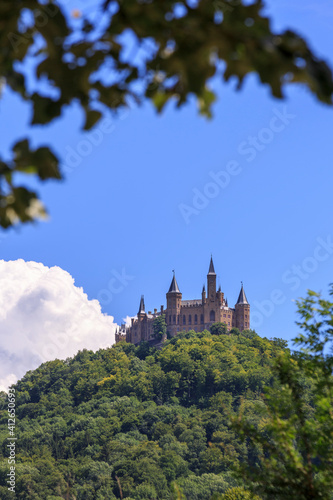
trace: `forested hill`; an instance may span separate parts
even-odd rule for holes
[[[156,351],[143,344],[137,348],[132,344],[120,343],[107,350],[80,352],[73,358],[45,363],[36,370],[28,373],[15,385],[17,410],[16,433],[17,439],[16,498],[46,500],[75,499],[79,500],[132,499],[141,500],[170,499],[209,500],[214,494],[220,499],[228,489],[241,486],[233,476],[231,467],[241,461],[256,464],[256,453],[239,440],[229,423],[229,414],[236,413],[241,405],[245,414],[255,423],[260,419],[263,386],[272,384],[269,364],[286,346],[284,341],[277,339],[271,341],[261,338],[252,331],[227,335],[212,335],[207,331],[200,333],[189,332],[167,341],[162,350]],[[8,469],[6,445],[8,416],[6,399],[4,393],[1,402],[1,443],[0,496],[3,500],[15,498],[6,485]]]

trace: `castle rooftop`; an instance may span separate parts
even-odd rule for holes
[[[249,304],[247,300],[245,292],[243,286],[243,282],[241,288],[241,289],[237,302],[237,304]]]
[[[180,291],[175,277],[175,273],[173,270],[173,277],[168,293],[180,293]]]

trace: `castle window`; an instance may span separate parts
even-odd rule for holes
[[[215,321],[215,311],[212,310],[210,313],[210,321]]]
[[[192,319],[190,314],[189,317],[188,324],[191,324],[192,323]]]
[[[180,320],[180,318],[178,314],[177,316],[177,324],[179,324]],[[179,329],[178,330],[179,332]]]
[[[171,315],[169,315],[169,324],[171,324]]]
[[[245,316],[246,319],[248,317],[246,313]]]
[[[186,317],[187,316],[183,315],[183,325],[186,325]]]
[[[176,321],[176,315],[173,315],[173,322],[175,325]]]
[[[228,318],[230,318],[230,314],[228,314]]]
[[[204,316],[202,313],[200,317],[201,324],[205,323],[204,322]]]
[[[196,325],[198,321],[198,317],[197,314],[195,314],[194,318],[194,322]]]
[[[226,317],[226,314],[223,314],[223,317]]]

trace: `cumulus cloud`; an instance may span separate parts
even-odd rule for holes
[[[42,363],[56,358],[64,359],[75,354],[79,350],[85,348],[94,350],[111,346],[115,339],[116,324],[113,317],[102,313],[98,300],[89,300],[83,289],[75,286],[73,277],[67,272],[58,267],[49,268],[40,263],[21,260],[7,262],[0,259],[0,390],[4,390],[29,370],[34,369]]]
[[[123,318],[123,323],[126,327],[130,327],[131,325],[132,316],[131,318],[130,316],[125,316],[127,317]],[[136,316],[133,317],[134,318],[136,319],[138,317]]]

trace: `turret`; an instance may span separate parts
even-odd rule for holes
[[[141,317],[145,316],[146,315],[145,310],[144,296],[142,294],[140,301],[139,309],[138,314],[138,318]]]
[[[177,281],[176,280],[175,273],[173,270],[173,276],[171,284],[168,293],[166,294],[167,304],[166,317],[166,321],[168,328],[169,333],[173,336],[176,335],[179,322],[181,303],[182,295],[179,289]]]
[[[137,320],[132,318],[131,323],[131,327],[130,331],[129,336],[131,342],[136,344],[143,340],[147,340],[146,330],[147,320],[147,316],[145,310],[144,296],[142,294],[140,301],[139,309],[137,315]]]
[[[224,294],[221,290],[221,286],[220,284],[217,292],[217,294],[218,302],[220,306],[222,306],[224,302]]]
[[[207,281],[208,299],[210,301],[214,301],[216,296],[216,275],[215,271],[212,257],[211,257],[209,269],[207,277]]]
[[[206,294],[205,285],[203,285],[202,294],[202,304],[205,304],[206,300]]]
[[[241,281],[241,288],[237,302],[235,306],[235,311],[236,327],[241,331],[245,330],[250,328],[250,307],[243,287],[243,283]]]

